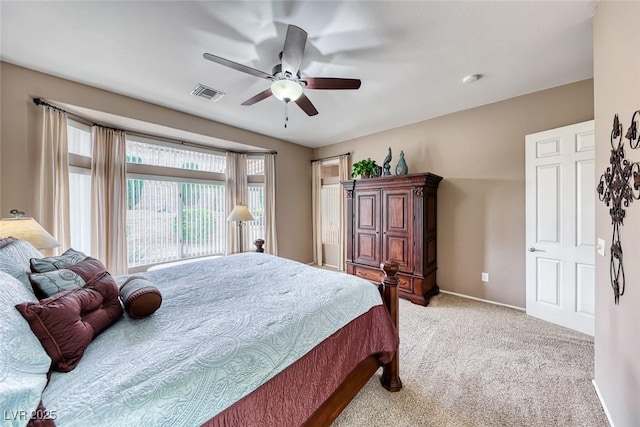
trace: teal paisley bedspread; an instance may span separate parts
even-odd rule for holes
[[[95,339],[89,346],[76,369],[68,373],[54,373],[43,394],[43,402],[48,411],[55,411],[58,427],[79,426],[197,426],[211,418],[273,377],[343,326],[382,302],[376,287],[364,280],[350,275],[321,270],[292,261],[264,254],[245,253],[146,272],[142,274],[159,288],[163,296],[163,304],[153,316],[138,320],[125,316]]]

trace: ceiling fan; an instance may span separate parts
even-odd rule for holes
[[[249,67],[209,53],[204,53],[204,58],[239,71],[269,80],[272,82],[270,87],[242,103],[245,106],[252,105],[267,98],[272,95],[287,104],[293,100],[308,116],[313,116],[319,113],[307,96],[303,93],[303,89],[330,90],[359,89],[362,82],[358,79],[350,79],[323,77],[301,77],[299,71],[302,60],[307,38],[307,32],[294,25],[288,25],[283,50],[280,54],[281,63],[274,66],[271,74]]]

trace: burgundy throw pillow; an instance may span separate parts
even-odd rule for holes
[[[52,360],[52,368],[59,371],[66,372],[73,370],[80,360],[86,348],[95,337],[122,316],[123,312],[118,297],[118,286],[100,262],[91,257],[75,265],[67,267],[82,277],[87,283],[84,287],[63,292],[37,302],[26,302],[15,306],[24,317]]]

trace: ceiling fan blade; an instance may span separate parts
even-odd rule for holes
[[[204,53],[203,56],[206,59],[239,71],[244,72],[248,74],[267,79],[272,79],[271,75],[259,70],[237,63],[208,53]]]
[[[287,71],[291,73],[292,76],[297,76],[302,60],[307,38],[307,34],[304,30],[294,25],[289,25],[287,31],[282,56],[282,68],[283,72]]]
[[[246,106],[252,105],[267,98],[272,95],[272,92],[270,88],[269,88],[264,91],[259,93],[251,98],[242,103],[241,105]]]
[[[318,114],[317,110],[307,96],[303,93],[295,102],[308,116],[314,116]]]
[[[361,81],[357,79],[329,78],[316,78],[312,77],[308,78],[300,79],[306,83],[306,89],[326,90],[333,89],[333,90],[348,89],[359,89],[361,85]]]

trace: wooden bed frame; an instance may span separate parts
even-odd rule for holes
[[[397,351],[392,360],[386,364],[381,364],[375,354],[364,360],[350,373],[339,387],[314,413],[305,423],[304,427],[328,426],[333,422],[382,365],[383,373],[381,379],[382,386],[391,392],[397,392],[403,387],[399,375],[399,359]],[[397,286],[399,281],[396,275],[399,269],[398,264],[387,260],[381,267],[385,274],[383,280],[378,286],[382,296],[385,306],[389,312],[394,325],[398,328],[398,309],[399,303]]]

